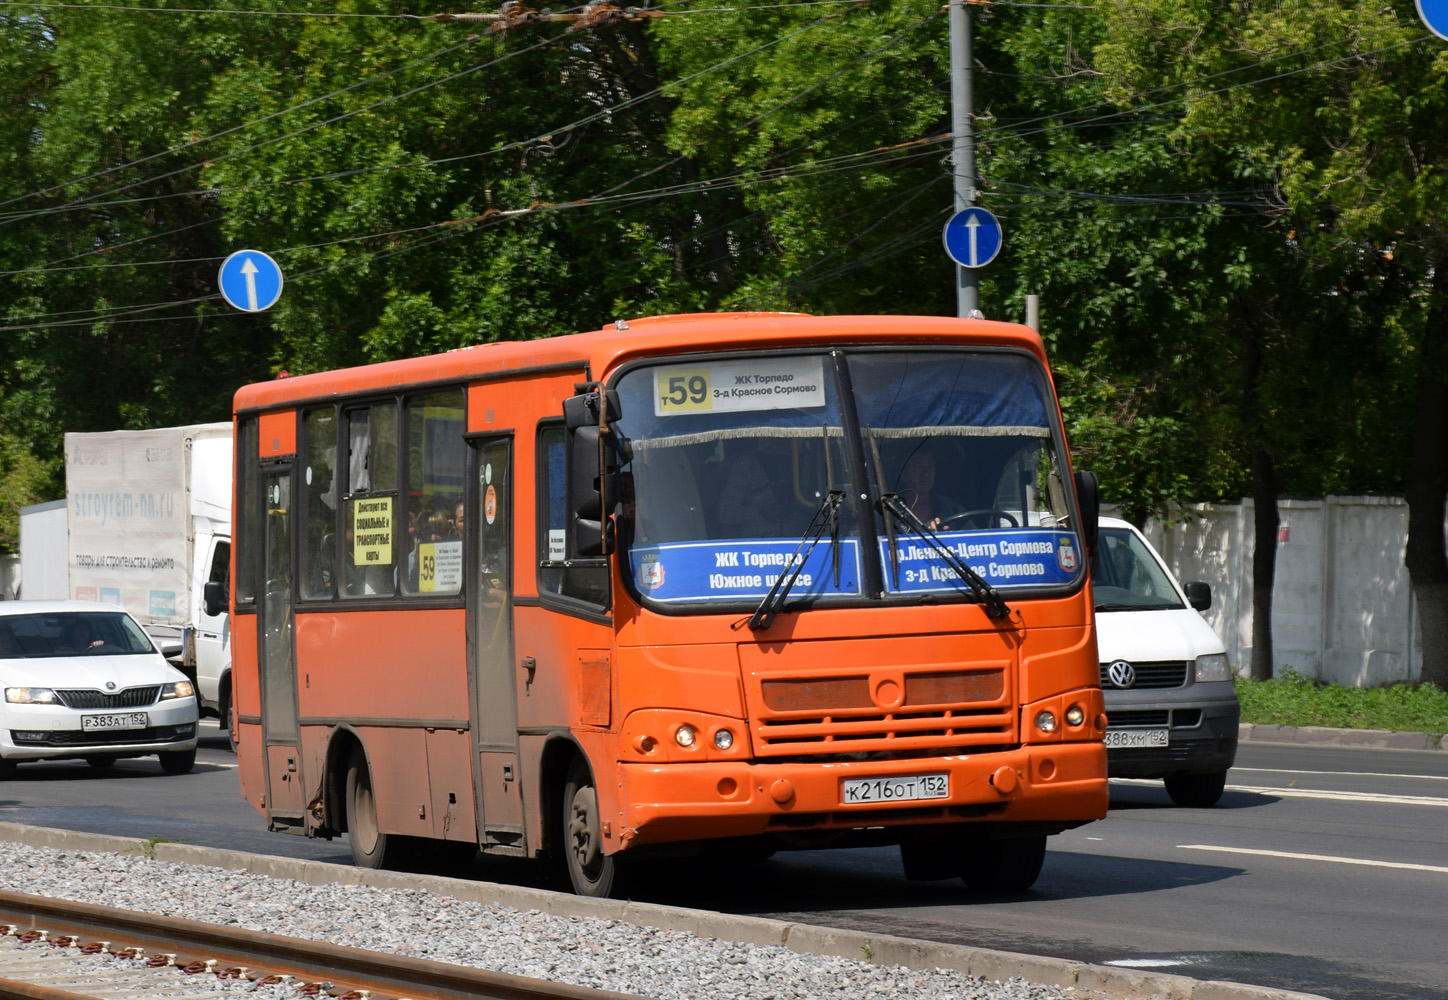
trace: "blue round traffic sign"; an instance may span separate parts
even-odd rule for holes
[[[1003,233],[1000,223],[992,213],[982,208],[972,207],[956,213],[946,224],[943,233],[943,241],[947,254],[959,265],[970,268],[980,268],[991,262],[1000,251],[1003,241]]]
[[[1448,41],[1448,0],[1416,0],[1418,13],[1425,24],[1433,33]]]
[[[219,269],[218,282],[222,297],[235,308],[249,312],[259,312],[270,308],[279,299],[283,285],[283,276],[280,268],[274,260],[263,252],[248,249],[235,252],[226,258]]]

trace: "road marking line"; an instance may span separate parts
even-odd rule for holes
[[[1319,861],[1353,865],[1433,872],[1448,874],[1448,867],[1409,863],[1380,861],[1333,856],[1208,845],[1178,845],[1178,849],[1242,854],[1300,860]]]
[[[1127,959],[1107,960],[1103,964],[1110,966],[1133,968],[1149,968],[1183,966],[1189,963],[1178,959],[1155,959],[1139,958],[1137,959]]]
[[[1390,795],[1383,793],[1319,790],[1242,785],[1227,785],[1225,790],[1256,793],[1276,796],[1383,804],[1418,805],[1448,807],[1448,797]],[[1139,785],[1159,785],[1158,781],[1151,779],[1119,779],[1111,779],[1112,783]]]
[[[1415,779],[1448,781],[1448,775],[1421,775],[1394,773],[1300,770],[1277,768],[1258,768],[1237,766],[1233,765],[1232,772],[1248,772],[1346,776]]]

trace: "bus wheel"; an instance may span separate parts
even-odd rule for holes
[[[970,842],[967,850],[966,869],[960,877],[972,889],[993,893],[1018,892],[1028,890],[1037,879],[1043,864],[1047,839],[1045,835]]]
[[[1226,771],[1201,774],[1179,774],[1169,775],[1164,778],[1164,784],[1170,798],[1177,806],[1203,808],[1213,806],[1220,800],[1225,788]]]
[[[580,761],[575,761],[570,769],[563,800],[564,834],[564,850],[570,881],[575,895],[606,898],[621,889],[620,864],[615,857],[603,853],[597,794],[587,767]]]
[[[401,848],[401,837],[394,837],[380,831],[373,789],[366,758],[358,747],[352,751],[347,770],[346,785],[346,813],[349,841],[354,863],[360,867],[374,869],[390,867]]]

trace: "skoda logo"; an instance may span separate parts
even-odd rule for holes
[[[114,690],[116,686],[115,682],[111,681],[104,682],[106,690]]]
[[[1108,676],[1112,684],[1118,688],[1125,689],[1133,687],[1136,682],[1136,676],[1134,668],[1130,662],[1123,660],[1118,660],[1111,663],[1108,667]]]

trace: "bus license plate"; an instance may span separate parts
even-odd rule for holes
[[[148,715],[144,712],[103,715],[82,715],[81,720],[83,731],[101,731],[142,729],[148,727]]]
[[[1105,746],[1134,748],[1143,747],[1164,747],[1169,746],[1168,729],[1108,729],[1104,739]]]
[[[945,774],[862,779],[851,779],[843,782],[842,798],[843,804],[869,803],[940,799],[949,797],[949,776]]]

